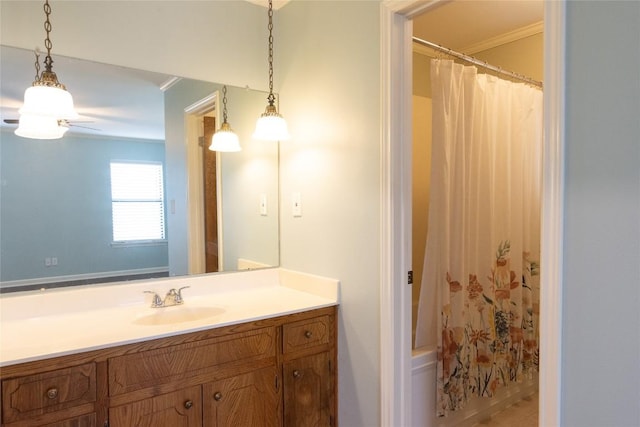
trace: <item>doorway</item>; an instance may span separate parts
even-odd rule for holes
[[[223,242],[221,206],[221,189],[220,164],[219,153],[208,149],[213,134],[219,121],[219,112],[218,106],[219,93],[217,91],[185,108],[185,126],[187,146],[188,204],[188,256],[189,274],[198,274],[221,271],[224,264],[223,253]]]
[[[382,21],[381,32],[381,70],[383,110],[382,121],[382,186],[381,305],[381,417],[383,425],[411,425],[411,297],[411,289],[407,284],[407,273],[411,268],[411,217],[409,213],[411,188],[410,166],[411,158],[411,56],[412,18],[441,2],[408,1],[404,2],[385,1],[381,10]],[[565,21],[566,7],[563,2],[545,2],[544,11],[544,82],[544,133],[542,235],[542,248],[541,263],[547,267],[541,271],[541,282],[554,284],[541,292],[541,311],[540,418],[539,425],[560,425],[561,353],[562,264],[564,147],[564,98],[563,93],[565,61]]]
[[[215,117],[209,116],[203,116],[203,123],[204,144],[202,144],[203,172],[202,180],[203,184],[203,189],[204,229],[205,273],[219,272],[218,216],[218,210],[217,157],[216,152],[208,149],[207,144],[212,138],[216,130],[216,122]]]

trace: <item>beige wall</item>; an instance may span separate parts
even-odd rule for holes
[[[414,277],[414,285],[412,289],[412,302],[413,310],[412,317],[413,333],[415,334],[416,317],[422,277],[428,220],[431,149],[431,95],[429,66],[431,57],[423,53],[413,52],[413,178],[412,183],[413,203],[412,210],[413,214],[412,253]],[[542,81],[543,71],[543,35],[540,33],[520,40],[502,45],[495,48],[476,53],[473,56],[489,63],[520,74]]]
[[[417,315],[417,308],[420,292],[420,285],[422,278],[424,256],[428,225],[428,213],[430,189],[431,157],[431,109],[432,105],[431,98],[413,95],[413,149],[412,164],[413,176],[412,185],[412,213],[413,217],[412,240],[412,250],[414,278],[414,285],[412,289],[412,332],[414,335]]]
[[[487,50],[473,54],[477,58],[494,65],[501,67],[506,70],[512,71],[532,78],[539,81],[543,81],[543,61],[544,57],[543,46],[543,34],[539,33],[528,37]]]

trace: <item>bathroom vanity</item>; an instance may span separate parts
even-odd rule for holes
[[[224,275],[198,277],[180,281],[180,285],[188,284],[192,288],[185,290],[183,306],[151,309],[147,305],[150,296],[143,294],[142,288],[168,289],[173,279],[127,287],[125,302],[114,309],[91,307],[79,313],[46,314],[38,318],[22,312],[42,295],[34,295],[34,301],[2,299],[1,363],[2,393],[1,417],[3,426],[124,426],[275,426],[336,425],[337,371],[336,341],[337,281],[276,269],[230,275],[223,281]],[[47,296],[64,305],[64,292],[92,292],[88,290],[66,291]],[[93,296],[108,300],[109,287],[93,290]],[[24,344],[25,349],[17,348],[16,339]],[[98,302],[84,299],[89,306]]]

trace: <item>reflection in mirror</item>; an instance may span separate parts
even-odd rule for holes
[[[251,140],[255,120],[262,111],[266,93],[243,88],[227,87],[229,121],[240,140],[242,151],[233,153],[216,153],[208,150],[211,136],[221,121],[222,84],[185,79],[70,58],[54,57],[56,70],[73,96],[80,119],[69,123],[70,129],[61,140],[25,139],[14,135],[15,123],[4,123],[17,118],[24,91],[31,83],[35,74],[33,52],[0,45],[2,68],[0,87],[2,127],[0,137],[0,291],[4,292],[71,285],[277,266],[279,261],[278,198],[278,145]],[[121,200],[112,194],[112,163],[160,165],[163,179],[162,209],[156,219],[162,223],[164,237],[126,242],[114,240],[114,209]],[[144,180],[127,178],[127,189],[135,188]]]

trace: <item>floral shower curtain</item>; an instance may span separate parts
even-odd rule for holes
[[[439,417],[461,408],[473,396],[492,397],[498,388],[537,375],[538,359],[541,153],[542,147],[542,92],[529,86],[478,73],[476,68],[457,64],[450,60],[431,60],[433,126],[431,190],[427,244],[416,331],[416,347],[435,343],[438,352],[437,381],[438,396],[437,409]]]

